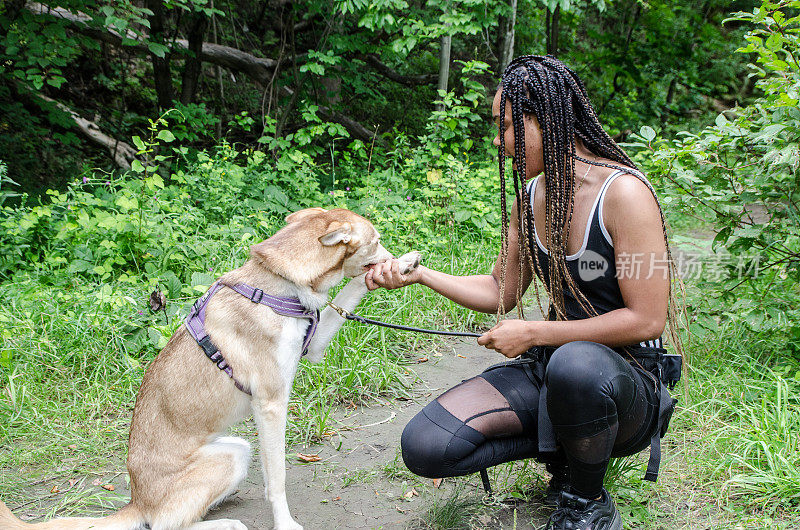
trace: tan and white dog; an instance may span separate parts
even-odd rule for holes
[[[0,528],[5,530],[35,528],[46,529],[245,529],[242,523],[235,520],[200,521],[207,511],[232,493],[248,471],[251,447],[244,439],[222,436],[228,427],[252,412],[257,424],[266,498],[271,502],[275,529],[301,529],[290,514],[285,491],[285,431],[288,402],[309,320],[278,315],[268,307],[253,302],[230,289],[222,289],[208,301],[204,328],[231,368],[237,380],[252,391],[252,397],[237,389],[230,378],[210,361],[183,325],[179,328],[148,369],[138,394],[131,424],[127,465],[130,477],[131,502],[119,511],[105,518],[64,518],[31,525],[22,522],[0,501]],[[327,302],[328,291],[345,277],[353,278],[336,297],[334,303],[352,311],[367,291],[363,276],[369,266],[392,257],[380,244],[378,232],[369,221],[347,210],[312,208],[293,213],[286,218],[287,225],[267,240],[252,246],[248,262],[219,279],[229,285],[245,283],[274,296],[298,298],[306,308],[319,309]],[[319,327],[310,345],[308,358],[313,362],[321,361],[324,350],[345,320],[328,307],[321,314]],[[407,273],[419,264],[419,253],[413,252],[401,257],[402,269]]]

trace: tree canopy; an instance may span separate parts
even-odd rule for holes
[[[629,0],[566,0],[490,2],[486,0],[259,0],[139,0],[135,1],[55,0],[43,3],[7,0],[0,13],[0,158],[9,165],[9,176],[31,191],[62,185],[88,167],[129,168],[137,152],[130,139],[146,130],[148,121],[171,107],[180,110],[170,119],[185,132],[180,139],[188,147],[205,148],[223,139],[254,145],[267,134],[283,139],[308,122],[309,113],[333,125],[329,133],[386,147],[399,131],[413,136],[424,131],[442,89],[464,89],[456,82],[464,63],[486,64],[472,78],[492,91],[504,66],[514,54],[552,53],[578,70],[611,133],[621,138],[642,125],[673,128],[748,99],[754,89],[746,76],[745,59],[732,54],[743,34],[736,25],[720,26],[730,10],[751,10],[755,2],[708,0],[703,3]],[[473,123],[474,133],[485,134],[486,123]]]

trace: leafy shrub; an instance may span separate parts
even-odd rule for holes
[[[800,16],[792,16],[800,6],[798,1],[766,2],[752,13],[736,13],[731,20],[753,23],[754,27],[746,37],[748,44],[739,52],[755,54],[756,64],[752,65],[753,74],[759,77],[757,85],[765,93],[754,104],[717,117],[715,124],[696,134],[684,132],[678,140],[657,139],[653,129],[644,127],[636,145],[647,150],[641,161],[654,176],[669,182],[676,192],[673,207],[686,211],[707,212],[717,234],[711,247],[717,255],[708,257],[722,263],[720,278],[707,278],[697,286],[704,296],[698,297],[692,312],[697,319],[695,331],[716,331],[720,317],[744,322],[752,331],[775,332],[787,338],[787,348],[800,354],[800,290],[800,182],[797,169],[800,164],[800,68],[795,55],[799,47]],[[723,303],[711,306],[707,302],[716,299]]]

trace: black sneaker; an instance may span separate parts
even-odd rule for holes
[[[621,517],[613,501],[605,489],[603,489],[601,500],[587,499],[562,490],[558,502],[558,508],[551,516],[546,527],[547,530],[622,530]]]
[[[562,491],[566,491],[568,484],[568,466],[564,463],[548,463],[546,466],[547,471],[551,473],[552,476],[546,489],[543,503],[547,506],[556,507]]]

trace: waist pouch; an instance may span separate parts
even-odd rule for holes
[[[644,369],[651,373],[662,383],[673,389],[681,377],[682,365],[682,356],[675,354],[669,354],[666,349],[649,347],[636,346],[624,348],[625,352],[633,357],[636,363],[640,364]]]

